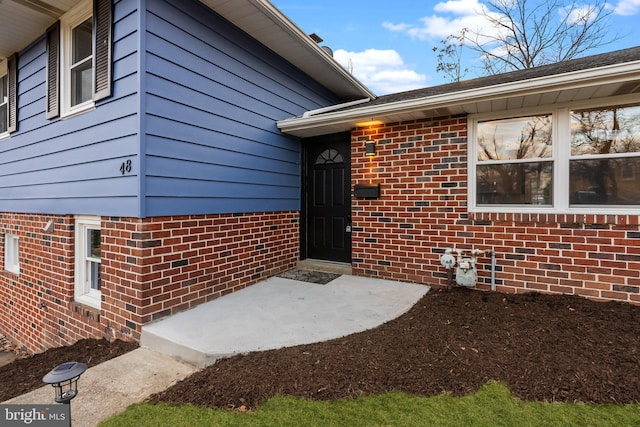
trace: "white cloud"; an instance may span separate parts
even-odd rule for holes
[[[425,87],[427,84],[427,76],[408,69],[404,69],[400,70],[382,70],[373,75],[371,82],[367,85],[372,88],[374,92],[381,95],[384,94],[400,92]]]
[[[451,13],[459,15],[468,15],[473,12],[482,10],[485,7],[476,0],[449,0],[451,1],[437,3],[434,7],[434,11],[442,13]]]
[[[628,16],[633,15],[640,12],[640,0],[620,0],[617,4],[614,9],[614,13],[620,15],[624,16]]]
[[[383,23],[383,27],[391,31],[404,33],[415,39],[431,41],[436,42],[452,34],[457,34],[464,28],[483,34],[492,34],[497,30],[489,27],[486,20],[480,12],[487,8],[476,0],[449,0],[451,1],[437,3],[434,7],[434,11],[439,14],[421,17],[416,24],[404,23],[395,23],[387,22]],[[631,1],[640,1],[640,0],[628,0]]]
[[[404,32],[410,28],[411,28],[411,25],[405,23],[395,24],[386,21],[382,23],[382,27],[394,32]]]
[[[427,76],[411,70],[395,50],[387,50],[369,49],[359,52],[350,52],[339,48],[334,53],[335,59],[374,92],[380,95],[425,87],[428,80]]]
[[[591,22],[596,18],[597,8],[593,5],[584,5],[580,6],[574,6],[573,9],[569,6],[560,9],[558,13],[566,15],[569,23],[573,25],[583,25]]]

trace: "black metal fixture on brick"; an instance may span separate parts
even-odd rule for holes
[[[376,145],[374,140],[367,140],[365,143],[365,154],[367,157],[371,157],[375,156],[376,152]]]

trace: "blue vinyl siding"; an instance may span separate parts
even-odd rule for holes
[[[147,0],[147,11],[145,99],[146,211],[147,216],[165,215],[300,210],[300,144],[298,139],[282,134],[276,127],[276,121],[340,101],[336,97],[307,76],[198,2],[192,1],[171,2],[160,0]]]
[[[46,68],[46,47],[44,35],[20,52],[18,62],[18,131],[0,142],[0,212],[18,212],[142,217],[170,215],[298,210],[300,206],[301,147],[299,139],[281,133],[276,126],[276,121],[342,101],[325,88],[196,0],[119,0],[114,5],[113,77],[113,96],[97,103],[94,110],[63,119],[46,120],[45,115]],[[119,165],[131,160],[132,170],[122,175]]]
[[[46,120],[45,116],[46,50],[44,38],[39,39],[20,53],[18,63],[18,100],[19,118],[18,131],[0,142],[0,211],[63,214],[91,214],[109,216],[137,216],[140,210],[136,161],[139,156],[139,139],[137,61],[138,10],[135,2],[122,0],[114,5],[114,41],[113,50],[114,96],[97,104],[96,109],[65,119]],[[131,159],[134,165],[131,173],[123,176],[119,169],[121,162]]]

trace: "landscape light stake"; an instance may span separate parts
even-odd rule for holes
[[[52,385],[55,390],[55,402],[69,405],[69,425],[71,425],[71,411],[70,402],[77,394],[77,383],[79,378],[87,370],[87,364],[76,362],[67,362],[57,366],[43,377],[43,382]]]

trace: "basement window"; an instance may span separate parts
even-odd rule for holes
[[[17,236],[9,234],[6,234],[4,240],[4,248],[5,270],[15,274],[20,274],[19,255],[19,240]]]
[[[91,306],[96,308],[100,308],[101,298],[101,240],[100,217],[86,216],[77,216],[75,220],[75,286],[74,295],[77,302]]]

